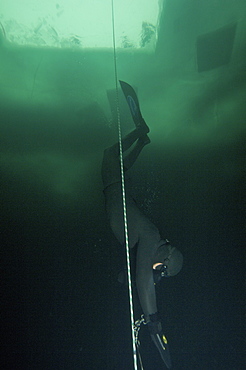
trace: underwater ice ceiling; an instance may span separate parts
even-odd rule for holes
[[[114,7],[115,23],[117,27],[116,42],[116,47],[127,48],[131,47],[138,48],[142,48],[151,45],[155,45],[157,34],[159,15],[161,11],[161,5],[163,1],[155,0],[144,2],[141,0],[99,0],[28,0],[1,0],[0,23],[1,31],[8,40],[14,43],[22,45],[62,47],[74,47],[93,48],[112,47],[112,3]]]

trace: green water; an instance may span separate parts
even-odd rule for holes
[[[2,302],[5,338],[4,343],[5,355],[2,365],[3,369],[126,369],[131,367],[131,352],[127,292],[117,285],[117,273],[121,267],[125,255],[111,233],[105,214],[100,171],[102,151],[117,140],[116,124],[112,116],[106,90],[115,89],[113,49],[67,49],[19,47],[10,43],[6,35],[1,34],[0,49],[1,235],[1,249],[3,257],[3,295]],[[176,369],[242,369],[244,331],[242,314],[244,282],[243,226],[244,202],[246,91],[245,6],[242,0],[237,5],[222,1],[201,3],[168,1],[161,22],[155,53],[131,49],[116,50],[118,78],[136,87],[143,115],[150,128],[151,144],[145,148],[131,174],[136,198],[140,206],[159,228],[163,237],[171,240],[184,254],[184,267],[180,275],[158,288],[158,306],[163,317]],[[237,24],[229,62],[212,69],[212,55],[206,55],[211,69],[199,73],[196,49],[197,38],[229,24]],[[160,368],[161,362],[148,341],[148,333],[143,333],[144,358],[147,369]],[[121,122],[123,135],[135,127],[125,107]]]

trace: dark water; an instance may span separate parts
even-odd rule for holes
[[[116,369],[123,370],[132,368],[132,352],[127,289],[117,283],[117,275],[124,262],[124,253],[111,232],[106,219],[100,174],[100,165],[103,149],[117,139],[108,104],[106,90],[114,88],[112,51],[61,51],[38,49],[23,49],[1,45],[2,84],[0,105],[1,155],[1,279],[2,369]],[[243,369],[245,364],[245,96],[245,42],[242,35],[245,27],[241,21],[233,58],[228,64],[202,74],[179,58],[164,58],[165,31],[155,55],[127,53],[118,55],[119,76],[138,88],[143,113],[151,129],[151,144],[145,149],[131,173],[136,200],[141,208],[159,228],[163,238],[167,238],[184,253],[184,266],[180,274],[157,287],[158,305],[170,346],[174,370],[192,370]],[[146,370],[165,368],[149,337],[147,330],[144,326],[140,332],[142,359]],[[135,126],[130,122],[122,122],[123,134]],[[171,52],[178,37],[176,31],[167,49]],[[182,29],[181,20],[175,20],[176,29]],[[142,313],[136,300],[136,314]]]

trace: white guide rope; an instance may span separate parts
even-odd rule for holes
[[[127,216],[126,202],[125,191],[125,185],[124,168],[123,159],[122,140],[121,127],[119,106],[118,85],[118,76],[117,69],[116,52],[115,31],[114,8],[114,0],[111,0],[112,16],[113,45],[114,55],[114,62],[116,93],[117,120],[118,126],[119,145],[120,157],[121,178],[122,190],[122,199],[124,219],[125,242],[127,265],[128,282],[129,298],[130,313],[132,336],[133,358],[134,366],[134,370],[138,370],[137,361],[137,353],[135,339],[134,324],[135,326],[134,319],[133,301],[132,294],[131,269],[130,264],[129,241],[128,235]]]

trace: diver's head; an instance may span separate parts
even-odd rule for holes
[[[174,276],[179,273],[182,268],[183,262],[183,256],[181,252],[175,247],[171,246],[168,240],[166,240],[158,249],[154,258],[153,269],[157,271],[160,275],[160,277],[169,277]]]

